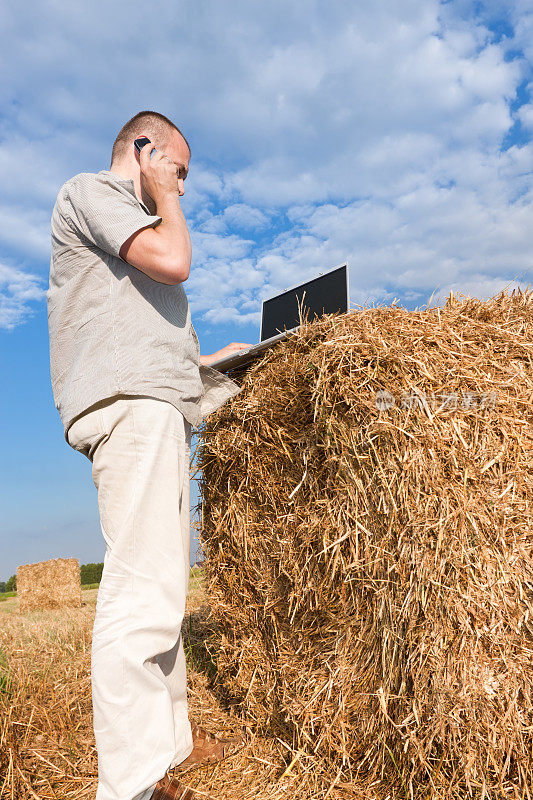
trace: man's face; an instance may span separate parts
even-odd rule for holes
[[[190,156],[188,147],[183,138],[177,131],[172,130],[170,137],[161,149],[163,154],[169,158],[180,169],[178,180],[179,194],[181,197],[184,193],[184,180],[186,179],[189,167],[189,158]]]

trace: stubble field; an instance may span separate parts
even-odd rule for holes
[[[97,761],[92,725],[90,678],[90,647],[97,589],[83,591],[83,606],[77,609],[20,614],[16,596],[0,603],[0,799],[6,800],[94,800],[97,782]],[[207,606],[200,569],[192,569],[184,636],[189,671],[189,709],[191,717],[212,732],[229,734],[245,730],[247,743],[238,753],[217,765],[198,766],[181,772],[182,781],[203,796],[226,800],[276,800],[289,797],[297,800],[357,798],[358,794],[353,787],[337,787],[328,794],[328,787],[319,784],[311,769],[307,770],[304,760],[294,761],[282,740],[259,738],[253,731],[244,729],[228,698],[217,684],[215,667],[218,635]]]

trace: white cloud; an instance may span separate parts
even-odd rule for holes
[[[453,282],[441,287],[431,298],[431,305],[435,305],[442,304],[452,291],[455,295],[461,294],[466,296],[475,297],[486,300],[494,296],[504,289],[509,292],[521,286],[520,282],[497,277],[492,278],[482,274],[472,274],[468,281],[459,283]]]
[[[4,247],[13,248],[26,257],[39,257],[44,259],[44,263],[48,263],[50,247],[50,219],[48,213],[43,208],[37,208],[32,204],[25,206],[18,204],[9,205],[2,203],[0,207],[0,241]]]
[[[228,206],[219,213],[213,214],[206,217],[205,221],[201,218],[196,220],[200,223],[201,232],[224,234],[231,230],[236,228],[250,232],[263,230],[269,225],[270,215],[257,208],[241,203],[237,203]]]
[[[212,257],[230,259],[237,259],[241,258],[248,253],[253,243],[251,240],[246,240],[234,234],[222,236],[218,236],[208,232],[193,232],[191,236],[195,253],[195,261],[200,264]]]
[[[46,289],[39,285],[41,279],[37,276],[26,272],[19,268],[0,263],[0,329],[12,330],[34,313],[34,309],[28,304],[33,301],[39,301],[46,297]]]

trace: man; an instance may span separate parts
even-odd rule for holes
[[[236,342],[209,356],[201,356],[182,283],[189,277],[192,245],[180,204],[189,167],[190,149],[180,129],[160,113],[145,111],[128,120],[115,139],[110,170],[76,175],[61,188],[51,217],[52,251],[49,288],[47,293],[52,388],[68,445],[83,453],[91,462],[106,550],[96,609],[91,656],[94,727],[99,762],[97,800],[157,800],[198,797],[167,774],[173,766],[222,758],[234,749],[237,741],[219,739],[188,720],[185,659],[181,634],[189,576],[189,467],[191,427],[239,391],[239,387],[208,364],[248,345]],[[151,141],[137,153],[133,141],[143,135]]]

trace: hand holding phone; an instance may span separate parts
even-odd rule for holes
[[[154,147],[149,147],[151,140],[143,134],[134,140],[134,147],[139,159],[141,188],[156,204],[160,201],[163,195],[170,193],[179,197],[178,172],[175,164],[166,156]]]

